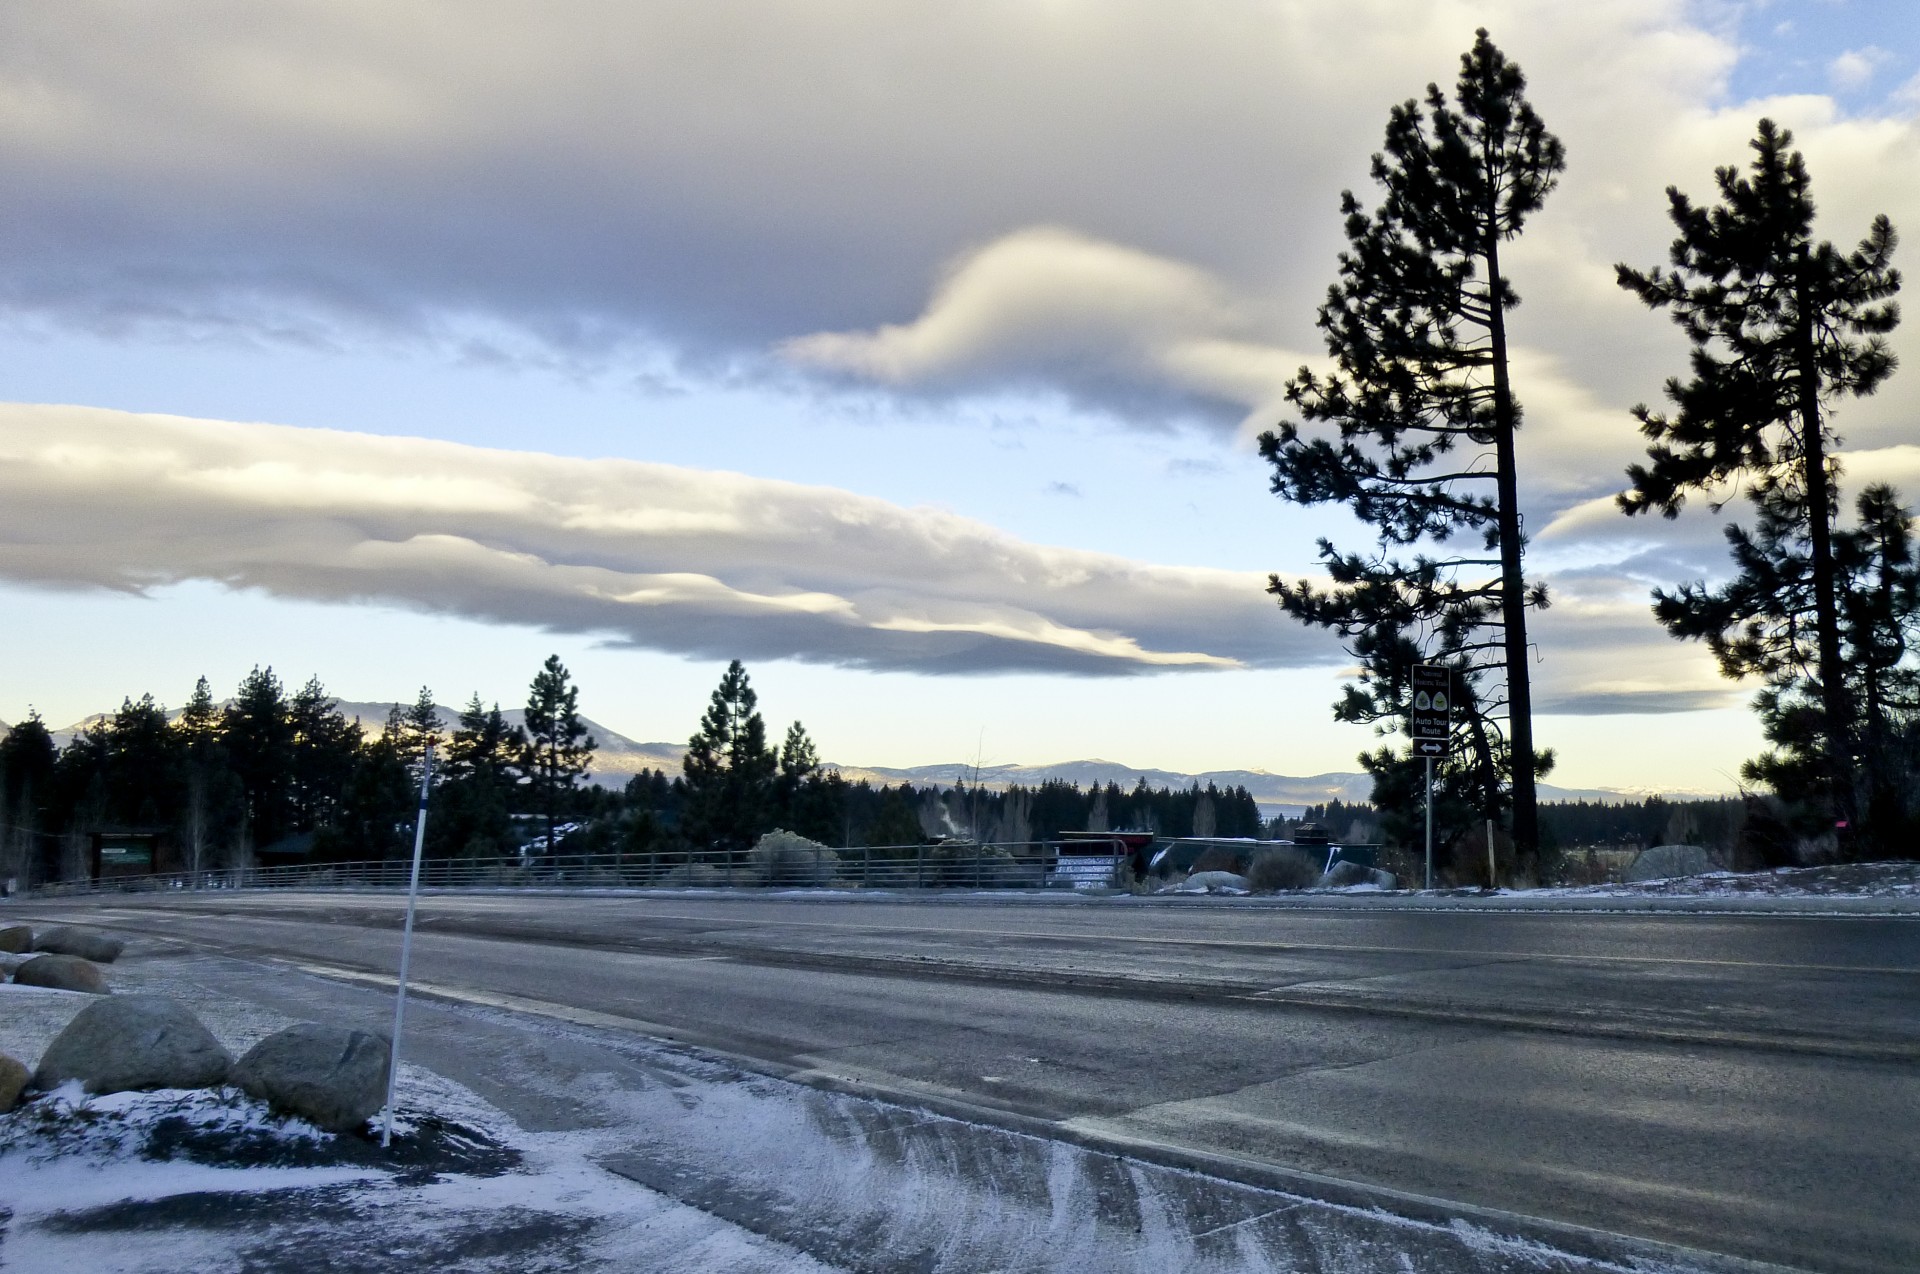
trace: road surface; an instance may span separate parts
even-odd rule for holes
[[[435,894],[422,899],[413,970],[420,983],[456,997],[522,1008],[573,1007],[636,1022],[649,1034],[726,1052],[785,1075],[1000,1115],[1098,1144],[1189,1152],[1208,1166],[1266,1164],[1791,1266],[1834,1271],[1920,1270],[1920,948],[1920,921],[1909,918],[1567,914],[1060,904],[537,894]],[[266,893],[102,897],[17,904],[7,914],[78,920],[347,973],[392,975],[403,898],[380,893]]]

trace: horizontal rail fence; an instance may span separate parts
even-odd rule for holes
[[[595,888],[918,889],[1008,890],[1101,887],[1111,882],[1114,860],[1061,855],[1053,842],[872,846],[820,851],[786,850],[770,855],[710,851],[610,854],[566,854],[422,860],[421,885],[430,888],[543,887]],[[121,876],[39,885],[30,891],[41,897],[102,892],[244,889],[406,888],[411,867],[410,858],[373,861],[297,864],[191,872]]]

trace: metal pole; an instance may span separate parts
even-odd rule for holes
[[[433,755],[433,742],[430,738],[424,755],[418,814],[398,979],[393,1029],[391,1039],[384,1122],[381,1144],[385,1149],[390,1145],[394,1108],[394,1099],[409,971],[411,942],[419,884]]]
[[[1493,820],[1489,818],[1486,822],[1490,888],[1498,890],[1497,871],[1495,859],[1494,828]]]
[[[1426,786],[1425,861],[1425,889],[1430,891],[1433,887],[1433,759],[1430,754],[1425,760]]]

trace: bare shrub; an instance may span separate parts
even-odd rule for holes
[[[747,853],[748,871],[756,883],[773,886],[815,887],[833,884],[838,874],[839,856],[827,846],[783,829],[764,834]]]
[[[674,866],[660,876],[656,883],[668,887],[683,887],[710,888],[723,886],[728,883],[727,874],[713,865],[697,863],[683,863]]]
[[[1248,867],[1246,851],[1216,845],[1206,847],[1190,867],[1190,875],[1208,871],[1222,871],[1244,875]]]
[[[1321,874],[1319,863],[1313,857],[1294,849],[1270,849],[1255,857],[1245,874],[1252,890],[1261,893],[1312,888],[1318,881]]]

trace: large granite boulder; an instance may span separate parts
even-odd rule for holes
[[[28,952],[33,949],[31,928],[23,925],[0,926],[0,954],[20,954]]]
[[[79,1080],[87,1092],[98,1094],[157,1088],[205,1088],[223,1083],[232,1067],[232,1057],[185,1005],[159,996],[129,995],[100,1000],[85,1007],[51,1043],[34,1074],[35,1087],[49,1089],[71,1080]]]
[[[328,1132],[352,1132],[363,1126],[384,1104],[390,1052],[387,1038],[359,1030],[309,1023],[288,1027],[258,1042],[235,1066],[230,1079],[246,1092],[283,1112],[297,1115]]]
[[[1665,845],[1645,849],[1635,858],[1624,874],[1624,880],[1629,883],[1699,875],[1714,871],[1718,868],[1703,847],[1695,845]]]
[[[1217,891],[1225,893],[1249,893],[1247,877],[1231,872],[1213,870],[1191,873],[1184,882],[1173,888],[1172,892],[1183,893],[1211,893]]]
[[[44,952],[78,957],[98,963],[112,963],[124,949],[124,943],[120,939],[91,930],[68,926],[57,926],[40,932],[35,943],[35,949]]]
[[[1319,880],[1318,886],[1322,888],[1347,888],[1362,886],[1384,889],[1393,889],[1397,883],[1397,878],[1388,872],[1343,859],[1335,862],[1332,866]]]
[[[5,1113],[14,1107],[30,1081],[31,1075],[24,1063],[4,1054],[0,1054],[0,1113]]]
[[[98,967],[88,960],[68,955],[38,955],[21,964],[14,970],[13,979],[16,984],[105,995],[109,989]]]

